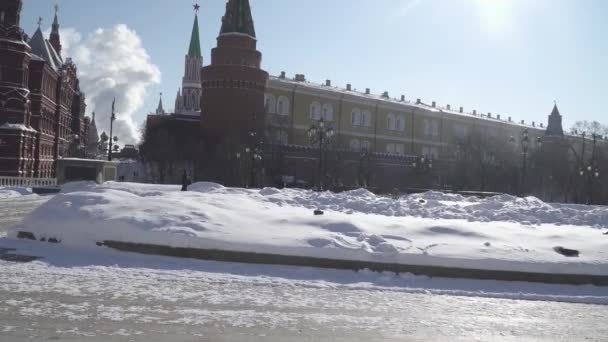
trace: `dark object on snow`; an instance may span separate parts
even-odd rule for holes
[[[58,240],[55,238],[49,238],[48,241],[50,243],[60,243],[60,240]]]
[[[182,181],[182,186],[181,191],[187,191],[188,186],[190,182],[190,181],[187,174],[185,169],[183,170]]]
[[[17,233],[17,238],[22,239],[36,240],[34,233],[21,231]]]
[[[422,199],[419,199],[419,203],[424,204],[426,203],[426,200]]]
[[[104,246],[105,245],[101,242],[96,242],[96,245],[100,247]]]
[[[604,235],[608,235],[608,231],[603,234]]]
[[[314,215],[318,216],[320,215],[324,215],[324,212],[322,210],[318,210],[318,209],[314,211]]]
[[[579,256],[579,252],[578,250],[568,249],[563,247],[557,246],[559,247],[554,247],[554,250],[558,253],[567,257],[577,257]]]

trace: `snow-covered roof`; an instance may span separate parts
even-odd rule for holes
[[[347,95],[360,98],[363,100],[368,100],[379,101],[384,103],[412,108],[417,108],[436,113],[443,113],[482,120],[484,120],[532,129],[540,131],[544,131],[546,127],[542,127],[514,121],[509,121],[507,117],[502,116],[499,120],[497,115],[478,112],[469,112],[450,109],[446,107],[436,106],[430,105],[422,101],[417,101],[413,102],[408,100],[401,100],[396,98],[392,98],[388,96],[362,92],[358,91],[354,88],[350,90],[334,86],[321,84],[308,81],[302,81],[274,76],[269,76],[270,82],[277,82],[293,86],[304,87],[315,90],[328,92],[340,95]]]
[[[58,71],[63,63],[63,61],[59,55],[55,50],[49,41],[45,39],[42,32],[40,28],[38,28],[32,37],[28,42],[32,50],[32,54],[37,56],[49,64],[49,66],[55,70]]]
[[[25,124],[20,124],[4,123],[4,124],[0,126],[0,129],[2,129],[16,130],[32,132],[37,132],[37,131],[24,125]]]

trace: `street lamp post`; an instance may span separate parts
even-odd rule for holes
[[[113,123],[116,119],[115,112],[115,97],[112,103],[111,121],[110,128],[110,133],[109,146],[108,151],[109,149],[108,156],[108,161],[112,161],[113,140]]]
[[[366,188],[368,184],[367,180],[363,177],[363,165],[364,159],[365,161],[368,156],[368,151],[366,148],[362,148],[360,153],[359,158],[358,182],[365,188]],[[369,170],[366,171],[369,173]],[[368,167],[369,169],[369,164]]]
[[[311,126],[308,131],[308,136],[310,140],[313,145],[318,144],[319,148],[318,177],[318,185],[319,191],[323,191],[323,159],[326,148],[328,146],[335,134],[335,131],[333,127],[327,126],[323,118],[322,118],[315,124],[314,122]]]
[[[521,144],[522,152],[522,164],[521,177],[519,189],[519,194],[522,195],[524,194],[524,189],[526,184],[527,168],[527,164],[528,154],[530,146],[530,138],[528,129],[526,128],[523,132],[521,138],[519,142]],[[511,136],[509,140],[512,144],[517,142],[515,137]],[[540,146],[542,143],[542,139],[539,137],[537,137],[536,142]]]
[[[255,187],[255,164],[260,161],[262,160],[262,153],[260,148],[256,147],[252,149],[248,147],[244,150],[250,157],[250,180],[248,186],[249,187]]]

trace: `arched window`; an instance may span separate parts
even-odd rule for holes
[[[399,155],[404,155],[405,153],[405,145],[403,144],[396,144],[395,147],[395,153]]]
[[[395,124],[395,116],[393,113],[389,113],[387,116],[387,129],[390,130],[395,130],[396,125]]]
[[[320,103],[315,101],[316,102],[312,102],[310,106],[310,118],[313,120],[320,120],[321,118],[321,105]]]
[[[356,108],[352,110],[351,115],[351,124],[354,126],[361,126],[362,124],[361,111],[357,108]]]
[[[274,95],[270,94],[266,94],[265,97],[265,108],[267,113],[271,114],[275,114],[276,112],[276,101]]]
[[[325,121],[333,121],[333,106],[330,104],[324,104],[323,107],[323,117]]]
[[[371,146],[370,141],[366,140],[365,140],[361,142],[361,151],[370,152],[371,150]]]
[[[286,130],[277,130],[275,133],[275,143],[279,145],[287,145],[288,143],[288,134]]]
[[[289,115],[289,100],[288,98],[284,96],[280,96],[277,101],[277,114],[284,115]]]
[[[396,119],[396,129],[402,132],[405,131],[405,117],[402,115],[398,115]]]
[[[367,110],[364,110],[362,113],[362,117],[361,124],[362,126],[371,127],[372,125],[372,116],[371,111]]]
[[[361,151],[361,142],[358,140],[360,139],[351,139],[350,142],[350,147],[352,151],[359,152]]]

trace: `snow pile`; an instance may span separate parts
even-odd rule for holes
[[[543,203],[539,199],[504,196],[481,199],[432,192],[393,199],[377,196],[363,189],[336,194],[328,192],[319,193],[305,190],[267,188],[260,190],[228,188],[212,183],[194,183],[188,192],[179,192],[180,186],[154,185],[110,182],[100,186],[86,182],[65,185],[62,192],[34,211],[9,233],[12,238],[21,230],[32,232],[39,238],[56,238],[66,244],[92,246],[97,242],[108,240],[188,247],[366,261],[486,269],[540,272],[608,275],[608,239],[600,230],[608,225],[608,208]],[[557,246],[579,250],[580,257],[568,258],[555,252]],[[313,216],[314,209],[322,209],[326,215]]]
[[[15,187],[0,187],[0,199],[17,198],[17,197],[28,196],[37,196],[37,195],[33,193],[31,188]]]

